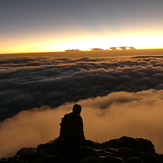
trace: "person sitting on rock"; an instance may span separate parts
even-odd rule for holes
[[[84,143],[85,138],[83,128],[83,121],[81,116],[80,115],[82,108],[80,105],[76,104],[73,107],[72,112],[68,114],[64,114],[66,115],[62,118],[60,125],[60,138],[65,139],[67,142],[69,146],[74,147],[78,147]]]

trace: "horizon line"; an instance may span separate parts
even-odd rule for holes
[[[100,52],[100,50],[92,50],[90,49],[95,49],[97,48],[91,48],[88,50],[72,49],[61,50],[51,51],[35,51],[19,52],[8,52],[0,53],[0,55],[15,54],[24,54],[39,53],[57,53],[68,52],[67,50],[71,50],[69,52],[73,52],[73,50],[78,52]],[[96,49],[101,49],[101,51],[105,52],[109,52],[114,51],[114,52],[121,51],[127,51],[142,50],[163,50],[163,46],[162,48],[135,48],[134,50],[130,49],[122,50],[116,49],[118,50],[112,50],[99,48]],[[117,48],[119,48],[118,46]]]

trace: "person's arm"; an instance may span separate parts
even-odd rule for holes
[[[81,135],[83,140],[85,140],[84,131],[83,127],[84,128],[83,126],[83,121],[81,116]]]

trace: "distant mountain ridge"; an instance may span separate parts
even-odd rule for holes
[[[163,155],[161,154],[156,154],[154,146],[151,141],[146,139],[140,138],[134,138],[125,136],[118,139],[114,139],[102,143],[94,142],[90,140],[86,140],[84,145],[80,147],[78,151],[77,150],[72,152],[66,147],[66,142],[57,138],[45,144],[41,144],[36,147],[38,148],[23,148],[18,151],[14,157],[6,158],[1,158],[0,163],[71,163],[126,163],[163,163]]]

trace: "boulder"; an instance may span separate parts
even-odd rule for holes
[[[150,153],[155,153],[154,144],[153,146],[152,142],[146,139],[139,138],[135,138],[124,136],[118,139],[113,139],[107,142],[104,143],[107,144],[109,147],[114,148],[122,148],[120,147],[128,148],[132,149],[136,151]]]
[[[135,138],[124,136],[118,139],[114,139],[101,143],[96,142],[89,140],[85,140],[85,143],[81,146],[75,149],[70,147],[65,140],[57,138],[47,143],[38,145],[36,148],[23,148],[18,151],[14,157],[4,158],[0,159],[0,163],[70,163],[68,162],[75,163],[163,163],[163,155],[155,153],[154,146],[151,141],[146,139],[140,138]]]

